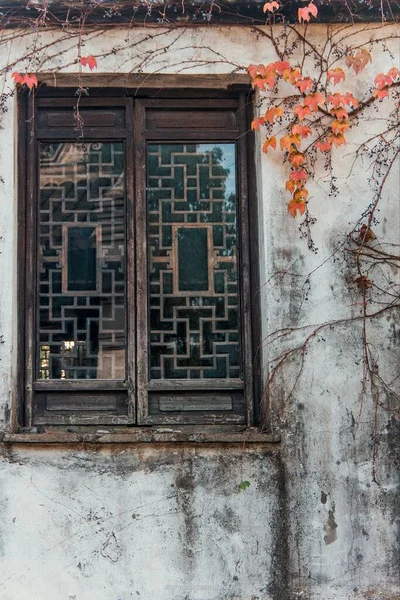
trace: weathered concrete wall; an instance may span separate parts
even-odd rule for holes
[[[295,600],[393,600],[400,595],[398,580],[399,548],[396,541],[396,494],[395,422],[390,412],[381,411],[374,431],[379,443],[376,461],[376,483],[373,479],[372,444],[374,405],[366,401],[360,414],[361,344],[359,323],[348,327],[337,326],[316,337],[306,354],[302,376],[289,400],[285,399],[299,367],[296,361],[284,373],[272,395],[271,428],[282,433],[281,450],[273,452],[264,447],[212,446],[108,446],[101,450],[72,447],[61,448],[5,447],[0,464],[1,525],[0,600],[125,600],[136,597],[145,600]],[[368,165],[358,166],[349,177],[352,150],[374,130],[374,120],[352,133],[345,151],[335,151],[333,164],[341,194],[330,201],[326,182],[322,177],[310,191],[313,213],[319,219],[312,231],[319,253],[313,255],[299,238],[298,225],[287,216],[283,184],[287,170],[278,157],[262,155],[257,144],[257,182],[259,193],[260,260],[263,339],[281,327],[300,327],[357,314],[358,298],[346,280],[347,268],[339,253],[329,260],[351,224],[356,222],[372,194],[367,182]],[[268,40],[245,29],[207,27],[166,32],[150,42],[140,41],[151,29],[116,30],[100,36],[93,34],[85,41],[85,54],[104,55],[96,72],[137,72],[230,73],[239,66],[276,59]],[[17,352],[16,336],[17,210],[15,161],[16,139],[15,101],[10,97],[2,122],[0,153],[1,196],[0,289],[0,416],[3,429],[8,429],[15,385]],[[370,331],[385,377],[395,383],[397,375],[398,325],[384,316]],[[61,54],[55,33],[48,32],[42,42],[56,42],[45,51],[36,53],[35,62],[25,68],[39,72],[64,65],[63,72],[76,72],[76,38],[61,43],[71,51]],[[393,170],[388,181],[375,234],[391,242],[398,241],[398,172]],[[5,61],[16,59],[31,42],[11,31]],[[394,65],[390,54],[379,53],[365,71],[366,80]],[[138,40],[137,50],[107,55],[113,47],[123,47],[127,38]],[[281,348],[272,342],[263,346],[264,364]],[[381,35],[380,27],[357,33],[361,44],[371,35]],[[324,27],[312,28],[315,44],[326,38]],[[252,485],[238,494],[237,485],[246,478]],[[3,90],[6,94],[13,86],[9,75]],[[289,345],[302,340],[300,334],[287,340]],[[351,79],[345,89],[356,89],[357,83]],[[146,53],[156,46],[157,56]],[[399,53],[396,41],[392,52]]]
[[[31,599],[121,600],[136,599],[162,600],[207,599],[266,597],[271,575],[281,568],[274,562],[274,552],[284,534],[280,520],[281,469],[278,456],[261,448],[243,450],[239,447],[127,446],[123,445],[98,449],[68,447],[62,450],[14,448],[5,451],[2,457],[0,502],[2,515],[0,596],[2,600]],[[244,478],[252,482],[247,490],[239,492],[238,485]]]

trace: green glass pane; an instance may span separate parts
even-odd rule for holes
[[[203,291],[208,290],[208,261],[207,238],[207,229],[201,228],[180,228],[178,231],[178,273],[179,291]]]
[[[68,230],[68,291],[91,291],[96,289],[96,232],[95,228],[77,227],[70,227]]]

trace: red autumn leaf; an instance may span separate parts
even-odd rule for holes
[[[254,79],[256,76],[258,72],[258,66],[254,64],[250,64],[248,68],[247,67],[247,71],[252,79]]]
[[[329,112],[339,120],[347,120],[348,118],[348,113],[343,107],[339,107],[339,108],[330,110],[332,111]]]
[[[285,135],[287,136],[283,136],[280,141],[280,146],[281,150],[287,149],[289,152],[292,148],[292,137],[289,135]]]
[[[13,78],[16,84],[18,84],[22,85],[24,81],[24,75],[17,72],[13,72],[12,75]]]
[[[302,77],[300,70],[296,68],[297,69],[292,69],[289,67],[283,71],[282,75],[285,81],[289,81],[292,85],[294,85],[296,81]]]
[[[373,96],[378,99],[381,100],[388,96],[389,94],[389,90],[387,86],[386,88],[380,89],[375,89],[373,92]]]
[[[358,101],[351,93],[347,92],[345,95],[345,104],[347,105],[351,105],[355,108],[358,107],[359,102]]]
[[[301,79],[297,81],[294,85],[303,93],[307,90],[312,88],[313,87],[313,83],[311,79],[309,78],[304,78],[306,79]]]
[[[301,139],[299,135],[295,135],[291,136],[290,135],[286,135],[281,138],[280,142],[280,146],[281,150],[287,149],[290,153],[294,148],[294,144],[300,146],[301,142]]]
[[[267,110],[264,116],[265,120],[267,120],[271,123],[273,123],[274,119],[283,115],[283,111],[282,107],[271,107],[271,108]]]
[[[80,63],[84,66],[88,66],[90,70],[92,70],[97,67],[97,63],[96,59],[93,55],[89,55],[86,57],[81,57],[80,59]]]
[[[289,63],[286,61],[278,61],[274,63],[271,63],[270,67],[278,73],[278,74],[283,75],[284,72],[291,68]]]
[[[268,67],[260,63],[257,68],[258,70],[259,75],[262,75],[260,76],[264,77],[268,70]]]
[[[271,90],[275,86],[276,80],[276,76],[274,73],[270,72],[264,76],[264,81],[266,86],[267,85]]]
[[[302,187],[296,190],[293,195],[293,199],[298,201],[301,200],[307,200],[308,196],[308,191],[306,188]]]
[[[257,75],[253,78],[252,83],[252,87],[254,88],[258,88],[260,91],[264,91],[265,89],[266,82],[265,82],[264,78],[259,75]]]
[[[307,116],[311,115],[312,112],[309,106],[306,106],[298,105],[294,107],[294,112],[297,116],[300,121],[301,121]]]
[[[264,141],[263,145],[262,150],[264,153],[267,153],[269,148],[272,147],[270,148],[276,149],[276,140],[275,136],[270,137],[272,138],[268,138]]]
[[[288,157],[289,160],[293,167],[297,169],[306,162],[306,160],[304,154],[300,152],[291,152]]]
[[[318,12],[316,5],[311,2],[306,7],[298,9],[298,18],[299,22],[305,21],[309,22],[310,21],[310,17],[311,15],[315,17],[317,16]]]
[[[338,68],[334,68],[336,69],[328,70],[327,77],[328,83],[331,79],[333,80],[333,84],[336,85],[342,80],[344,81],[345,79],[345,74],[343,70],[344,69]]]
[[[287,180],[285,186],[286,190],[287,190],[292,193],[293,193],[296,188],[296,183],[292,180]]]
[[[309,12],[312,16],[317,17],[318,11],[316,5],[311,2],[307,7]]]
[[[31,89],[38,86],[38,81],[36,75],[32,74],[25,74],[23,82],[26,84],[29,89]]]
[[[319,149],[322,152],[326,152],[331,149],[331,144],[329,141],[321,142],[323,141],[319,141],[315,143],[315,148]]]
[[[354,107],[358,107],[358,101],[352,94],[348,92],[344,95],[336,92],[327,96],[327,103],[333,104],[335,108],[337,108],[342,105],[351,105]]]
[[[273,12],[274,10],[279,8],[279,4],[274,0],[272,2],[268,2],[264,4],[263,8],[263,12],[268,12],[266,11]]]
[[[288,204],[288,211],[294,219],[299,211],[300,215],[304,214],[304,213],[306,209],[306,204],[304,200],[297,200],[293,198]]]
[[[388,71],[387,75],[391,77],[393,81],[400,77],[400,71],[397,67],[393,67]]]
[[[367,243],[376,239],[376,237],[374,233],[371,228],[370,228],[365,224],[363,224],[360,229],[359,236],[361,242],[366,243]]]
[[[375,77],[374,82],[379,89],[392,85],[393,82],[391,77],[382,73],[380,73]]]
[[[346,58],[346,66],[349,68],[353,68],[356,74],[357,74],[364,69],[368,62],[372,62],[371,55],[367,49],[363,49],[358,51],[355,55],[351,55]]]
[[[322,93],[318,92],[314,93],[306,96],[304,100],[304,105],[310,107],[312,111],[317,111],[319,106],[319,105],[323,105],[325,102],[325,97]]]
[[[346,143],[346,140],[343,134],[339,133],[337,134],[335,134],[328,137],[328,142],[331,144],[335,145],[335,147],[337,147],[341,145]]]
[[[276,75],[272,73],[269,73],[265,75],[256,75],[252,82],[252,87],[260,89],[260,90],[264,92],[266,84],[271,90],[274,86],[276,81]]]
[[[335,94],[329,94],[327,97],[327,103],[329,104],[333,104],[336,109],[338,107],[345,103],[345,96],[337,92],[333,93]]]
[[[16,84],[23,85],[25,84],[30,90],[34,87],[38,87],[38,81],[36,75],[28,73],[22,74],[23,73],[13,72],[12,76]]]
[[[334,120],[331,125],[332,132],[335,134],[339,134],[342,133],[350,128],[350,124],[346,121],[342,121]]]
[[[261,126],[265,124],[265,118],[263,117],[255,117],[251,124],[251,129],[254,130],[258,131],[260,127]]]
[[[307,136],[312,134],[312,130],[311,128],[307,126],[303,126],[299,124],[295,124],[292,129],[292,133],[295,135],[299,135],[303,138],[306,138]]]
[[[291,180],[298,181],[306,180],[308,177],[308,176],[307,172],[303,169],[301,170],[296,170],[291,172],[289,177],[290,177]]]

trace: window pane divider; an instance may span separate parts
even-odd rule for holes
[[[204,379],[198,380],[183,380],[179,379],[161,380],[151,380],[148,385],[148,389],[151,391],[173,390],[177,391],[192,390],[205,390],[236,389],[244,389],[244,384],[243,380],[231,379],[210,379],[205,380]]]
[[[93,391],[98,391],[102,390],[106,391],[111,390],[124,390],[128,389],[128,384],[126,381],[114,380],[54,380],[50,380],[36,381],[33,385],[34,391]]]

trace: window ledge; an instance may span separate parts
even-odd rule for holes
[[[262,433],[253,427],[239,432],[187,432],[177,429],[176,430],[159,428],[155,429],[139,428],[134,431],[130,431],[126,433],[112,433],[104,431],[98,431],[94,433],[77,433],[57,432],[35,433],[8,433],[0,434],[0,443],[7,444],[38,444],[42,445],[61,444],[104,444],[167,443],[192,443],[245,444],[265,444],[279,446],[281,439],[279,435]]]

